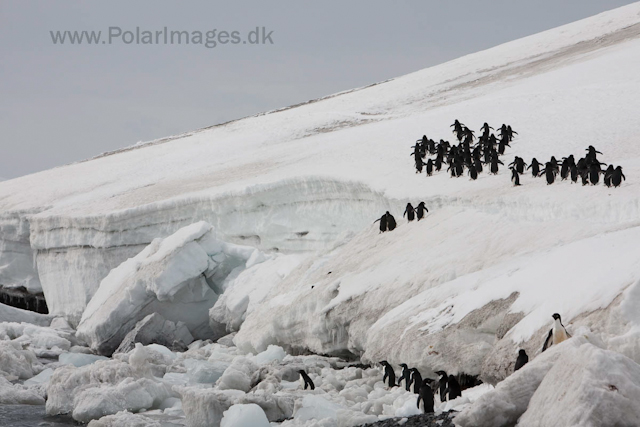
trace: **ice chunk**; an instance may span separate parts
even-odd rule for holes
[[[94,387],[86,389],[81,393],[76,395],[73,403],[74,407],[72,415],[76,421],[87,422],[93,419],[97,419],[106,414],[113,414],[126,409],[136,412],[158,406],[169,397],[174,396],[166,385],[144,378],[138,379],[128,378],[116,385]]]
[[[175,323],[165,319],[159,313],[153,313],[140,320],[136,325],[125,337],[117,349],[115,353],[126,353],[133,349],[136,343],[141,343],[144,345],[155,343],[171,348],[178,351],[184,351],[193,340],[193,337],[184,323],[180,322]]]
[[[282,347],[275,345],[269,345],[266,350],[256,355],[253,360],[256,364],[261,365],[268,364],[274,361],[282,361],[286,355],[285,351]]]
[[[80,367],[91,364],[99,360],[108,360],[106,357],[97,355],[90,354],[74,353],[64,353],[59,356],[59,361],[64,364],[68,364],[72,365],[76,367]]]
[[[217,361],[210,362],[206,361],[191,359],[186,359],[184,362],[190,382],[197,383],[213,384],[221,377],[230,364],[225,362]]]
[[[103,279],[98,290],[87,306],[78,328],[78,336],[82,338],[101,354],[111,354],[120,344],[127,333],[133,329],[137,323],[151,313],[159,313],[165,319],[176,323],[183,322],[195,339],[217,338],[225,334],[219,331],[215,332],[209,327],[208,312],[224,289],[227,276],[234,275],[245,268],[247,261],[257,249],[224,243],[216,239],[211,225],[205,222],[198,222],[182,228],[169,237],[155,240],[134,258],[129,259],[113,270]],[[176,324],[176,337],[182,341],[190,339],[181,326]]]
[[[345,409],[341,406],[328,400],[321,396],[317,395],[306,395],[301,402],[301,407],[295,412],[294,417],[296,420],[303,421],[319,420],[327,418],[336,419],[338,411]]]
[[[220,424],[220,427],[269,427],[270,425],[268,420],[264,412],[261,407],[255,404],[239,404],[232,406],[223,413],[223,417]]]
[[[68,365],[57,368],[51,377],[47,389],[47,393],[48,397],[46,405],[46,410],[48,415],[68,414],[72,412],[74,407],[74,401],[77,395],[81,394],[88,388],[113,385],[120,383],[128,378],[140,378],[135,370],[127,363],[114,360],[98,361],[98,362],[78,368]]]
[[[37,375],[25,381],[24,385],[30,386],[28,385],[36,385],[41,384],[48,383],[50,378],[53,374],[54,370],[50,368],[46,368],[48,369],[45,369]]]
[[[0,375],[0,404],[11,405],[19,404],[36,405],[44,405],[45,401],[43,397],[38,394],[34,391],[24,388],[18,385],[14,385],[5,378]]]
[[[108,415],[96,420],[92,420],[88,425],[88,427],[161,427],[162,425],[159,421],[137,414],[133,414],[127,411],[121,411],[113,415]]]
[[[40,326],[49,326],[52,320],[53,316],[38,313],[31,311],[21,309],[0,303],[0,322],[10,322],[29,323]]]
[[[585,344],[577,348],[571,348],[563,353],[545,377],[533,396],[526,411],[519,421],[519,425],[525,426],[532,425],[543,427],[568,426],[640,426],[640,365],[623,355],[599,348],[591,344]]]
[[[0,376],[13,377],[23,379],[30,379],[41,367],[34,352],[29,350],[22,350],[22,346],[16,342],[0,341]],[[34,373],[34,367],[36,370]]]
[[[216,384],[218,388],[222,390],[231,389],[240,390],[244,392],[250,391],[252,384],[252,375],[258,371],[257,365],[247,358],[243,356],[238,356],[233,361],[229,367],[224,372]]]

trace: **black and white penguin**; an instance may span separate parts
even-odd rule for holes
[[[409,223],[415,219],[415,210],[411,204],[412,203],[408,203],[405,210],[403,214],[403,218],[406,215]]]
[[[393,231],[396,227],[397,225],[394,217],[388,212],[386,213],[387,219],[386,218],[387,224],[387,228],[389,231]]]
[[[411,371],[412,374],[411,379],[411,383],[413,384],[414,388],[414,392],[415,394],[419,394],[421,388],[423,383],[423,380],[417,368],[412,368]]]
[[[611,181],[614,187],[618,187],[621,183],[623,179],[626,180],[626,178],[623,173],[622,171],[622,167],[621,166],[617,166],[614,170],[612,174]]]
[[[532,170],[532,176],[537,178],[540,174],[541,168],[539,167],[543,164],[539,163],[536,158],[533,158],[531,164],[526,168]]]
[[[304,390],[306,390],[308,386],[311,390],[315,390],[315,386],[313,382],[306,372],[303,370],[299,370],[300,376],[301,374],[301,379],[304,383]]]
[[[384,372],[383,381],[384,383],[387,379],[389,379],[388,383],[389,387],[394,387],[396,386],[395,377],[395,373],[393,369],[390,364],[386,361],[381,361],[380,364],[385,367],[384,368]]]
[[[374,223],[380,221],[380,226],[379,228],[380,232],[386,232],[387,230],[388,225],[387,222],[388,215],[390,215],[388,211],[383,215],[383,216],[375,221],[374,222]]]
[[[512,175],[511,180],[514,184],[514,186],[520,186],[519,174],[515,167],[511,167]]]
[[[402,367],[402,371],[401,376],[398,380],[398,385],[399,387],[401,383],[404,379],[405,383],[405,387],[406,391],[410,391],[411,379],[411,372],[407,364],[401,362],[400,366]]]
[[[528,364],[528,356],[525,351],[524,349],[520,349],[519,352],[515,365],[514,370],[514,372],[518,370],[523,367],[527,362]]]
[[[430,382],[433,380],[429,379],[425,379],[422,383],[419,391],[417,401],[417,406],[420,410],[420,402],[422,399],[423,405],[423,413],[434,413],[434,398],[433,393]]]
[[[461,388],[459,383],[456,378],[452,375],[449,375],[447,388],[449,400],[452,400],[456,398],[461,396]]]
[[[553,345],[558,344],[562,342],[571,337],[569,333],[566,330],[561,321],[561,317],[558,313],[554,313],[552,317],[553,317],[554,321],[554,325],[549,332],[547,337],[544,343],[542,351],[543,352],[547,349]]]
[[[440,400],[443,403],[446,399],[447,387],[448,377],[447,373],[444,371],[436,371],[435,373],[440,376],[440,378],[437,384],[437,388],[435,389],[439,390]]]
[[[418,221],[422,219],[425,215],[425,212],[428,212],[428,209],[426,207],[425,202],[420,202],[416,208],[416,212],[417,218]]]

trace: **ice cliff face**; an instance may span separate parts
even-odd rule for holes
[[[209,325],[237,333],[236,344],[244,350],[261,350],[276,343],[291,351],[357,355],[369,360],[405,361],[425,369],[464,371],[495,382],[509,374],[518,347],[525,347],[535,357],[553,312],[561,312],[566,323],[585,324],[604,334],[637,361],[637,350],[625,337],[634,337],[639,325],[621,309],[638,280],[638,240],[640,153],[637,101],[640,96],[640,4],[635,4],[380,84],[301,105],[101,155],[95,159],[0,183],[0,284],[43,288],[50,310],[77,323],[101,282],[158,238],[164,238],[201,220],[213,225],[220,241],[251,246],[275,256],[246,269],[225,284],[223,297],[210,301]],[[574,185],[566,181],[550,185],[524,174],[521,187],[511,187],[508,170],[473,181],[440,173],[428,178],[414,173],[409,147],[422,135],[452,140],[449,126],[457,118],[476,131],[483,122],[511,124],[519,134],[505,155],[508,162],[515,154],[526,160],[584,154],[588,144],[602,152],[602,161],[623,166],[627,181],[619,189]],[[423,200],[431,213],[420,223],[405,224],[401,218],[405,203]],[[401,225],[395,232],[379,234],[373,221],[389,209]]]

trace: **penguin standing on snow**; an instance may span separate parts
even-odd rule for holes
[[[448,384],[447,389],[449,396],[449,400],[453,400],[454,399],[461,396],[461,388],[459,383],[456,378],[452,375],[449,375],[448,380]]]
[[[412,368],[411,371],[412,375],[411,378],[411,382],[414,386],[414,392],[415,394],[419,394],[421,388],[423,383],[423,380],[417,368]],[[429,379],[429,381],[433,381],[431,380]]]
[[[516,361],[514,369],[514,372],[518,370],[523,367],[527,362],[528,364],[528,356],[525,351],[524,349],[519,349],[519,354]]]
[[[398,380],[398,385],[399,387],[401,383],[404,379],[405,383],[405,387],[406,391],[410,391],[411,379],[411,370],[409,369],[407,364],[401,362],[400,366],[402,367],[402,371],[401,376]]]
[[[406,207],[404,214],[403,212],[403,217],[406,215],[409,223],[415,219],[415,210],[411,204],[412,203],[408,203]]]
[[[297,371],[299,372],[301,376],[301,380],[305,381],[304,382],[304,390],[306,390],[309,386],[311,390],[315,390],[315,386],[313,382],[306,372],[302,370]]]
[[[434,413],[434,398],[433,393],[430,382],[433,380],[429,379],[425,379],[422,383],[418,395],[417,404],[418,410],[420,407],[420,401],[423,400],[423,413]]]
[[[445,403],[446,399],[447,387],[448,377],[447,373],[444,371],[436,371],[435,373],[440,376],[440,378],[437,384],[437,386],[436,390],[438,390],[439,388],[440,401]]]
[[[395,387],[396,386],[395,379],[395,373],[393,369],[390,364],[386,361],[381,361],[380,364],[384,367],[384,371],[383,382],[385,382],[387,378],[389,379],[388,383],[390,388],[391,387]]]
[[[552,317],[553,317],[554,321],[554,325],[548,334],[543,346],[542,351],[543,352],[547,349],[552,346],[560,343],[571,337],[569,333],[566,330],[561,321],[561,317],[558,313],[554,313]]]
[[[622,167],[621,166],[617,166],[614,170],[611,177],[611,181],[614,187],[619,187],[623,179],[626,180],[626,178],[623,173],[622,171]]]
[[[428,210],[425,205],[425,202],[420,202],[418,206],[416,208],[417,219],[418,221],[422,219],[425,215],[425,212],[428,212]]]
[[[389,231],[393,231],[396,227],[397,225],[394,217],[387,211],[386,216],[387,214],[386,222],[387,220],[387,227]]]

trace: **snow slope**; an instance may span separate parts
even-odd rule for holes
[[[636,321],[623,316],[617,306],[640,277],[638,252],[640,146],[637,106],[640,90],[640,2],[383,83],[277,111],[123,149],[83,162],[0,183],[0,282],[4,284],[27,283],[32,290],[41,285],[51,311],[77,321],[101,280],[114,268],[156,239],[202,219],[214,225],[218,239],[271,251],[310,254],[286,275],[244,313],[244,297],[221,297],[212,311],[212,322],[228,321],[228,330],[237,330],[236,343],[243,349],[262,350],[274,343],[291,350],[361,355],[368,360],[404,361],[425,368],[481,374],[486,380],[500,380],[509,372],[519,345],[534,357],[554,311],[562,312],[565,324],[582,322],[611,337],[634,336]],[[519,134],[504,159],[580,155],[589,144],[603,152],[602,161],[622,165],[628,179],[619,189],[574,185],[564,182],[548,186],[542,179],[522,178],[522,187],[512,188],[506,169],[496,176],[483,175],[476,181],[449,178],[444,172],[429,178],[414,173],[409,148],[420,135],[453,140],[449,125],[457,118],[476,131],[485,120],[495,127],[508,122]],[[431,213],[423,222],[401,225],[395,232],[379,235],[372,222],[388,209],[399,219],[407,201],[425,201]],[[261,276],[247,270],[236,292],[259,292]],[[273,259],[254,268],[268,269]],[[624,341],[619,347],[636,351]]]

